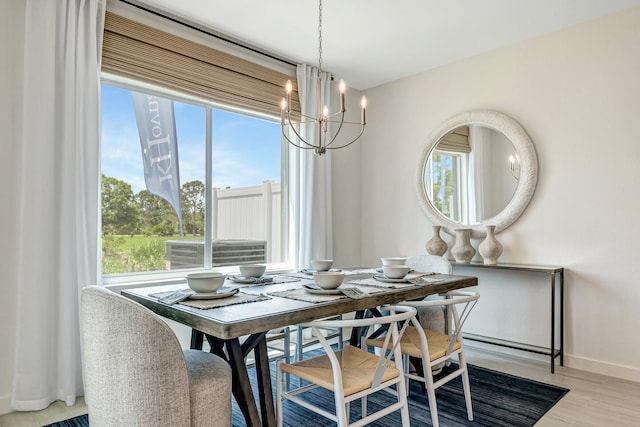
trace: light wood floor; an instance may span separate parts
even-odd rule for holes
[[[468,363],[559,386],[569,388],[570,392],[543,417],[537,426],[578,426],[582,427],[595,426],[640,427],[640,383],[622,380],[568,368],[556,366],[556,374],[551,374],[547,363],[472,347],[468,345],[467,350]],[[74,407],[69,407],[58,401],[43,411],[31,412],[16,412],[0,416],[0,427],[38,427],[85,413],[87,409],[81,397]]]

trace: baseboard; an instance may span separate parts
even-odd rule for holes
[[[3,395],[5,396],[0,396],[0,415],[3,415],[14,411],[11,409],[10,402],[10,395]]]
[[[507,355],[543,363],[550,365],[549,356],[534,353],[522,350],[515,349],[477,341],[464,339],[465,348],[476,349],[495,353],[503,355]]]
[[[616,364],[565,354],[564,361],[566,366],[571,368],[590,372],[635,382],[640,382],[640,369],[638,368]]]
[[[564,354],[564,366],[570,368],[635,382],[640,382],[640,368],[633,367],[615,364],[604,361]],[[494,345],[470,340],[465,340],[465,346],[469,348],[474,348],[487,351],[514,356],[548,364],[550,364],[549,356]],[[556,366],[559,366],[559,358],[556,358]]]

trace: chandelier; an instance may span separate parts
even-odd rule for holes
[[[362,96],[361,105],[361,122],[350,122],[344,120],[346,111],[345,102],[346,85],[342,79],[339,84],[340,98],[340,110],[331,114],[323,99],[322,82],[322,0],[319,0],[319,11],[318,38],[319,46],[318,75],[317,79],[318,117],[307,116],[301,113],[298,121],[291,119],[291,100],[292,84],[290,80],[286,83],[286,94],[281,103],[281,120],[282,134],[289,143],[301,149],[312,149],[320,156],[330,149],[337,149],[347,147],[360,138],[364,131],[366,123],[366,98]],[[360,125],[359,134],[353,139],[347,142],[336,142],[336,138],[342,129],[343,125]],[[300,135],[300,126],[310,124],[315,127],[314,132],[317,136],[317,141],[313,143],[306,140]],[[328,138],[328,128],[330,123],[337,126],[335,134]],[[287,127],[291,130],[295,136],[294,140],[290,139]]]

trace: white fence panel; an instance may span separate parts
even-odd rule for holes
[[[261,240],[267,241],[267,262],[273,262],[282,261],[281,229],[281,185],[272,181],[266,181],[261,185],[224,189],[214,188],[213,199],[214,214],[213,221],[214,226],[213,239],[238,239]]]

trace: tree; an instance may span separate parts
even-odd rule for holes
[[[154,195],[145,190],[143,190],[136,194],[135,198],[141,210],[142,225],[141,228],[144,235],[172,235],[177,234],[178,228],[178,218],[172,206],[164,199]]]
[[[204,234],[204,222],[205,200],[205,186],[201,181],[196,180],[185,183],[181,188],[181,197],[182,209],[183,227],[186,233],[190,233],[194,235],[200,235]]]
[[[103,233],[120,234],[134,234],[138,232],[141,221],[141,214],[139,206],[135,202],[134,196],[130,184],[112,177],[108,177],[103,174],[101,185],[102,189],[101,193],[102,207],[102,225]]]

